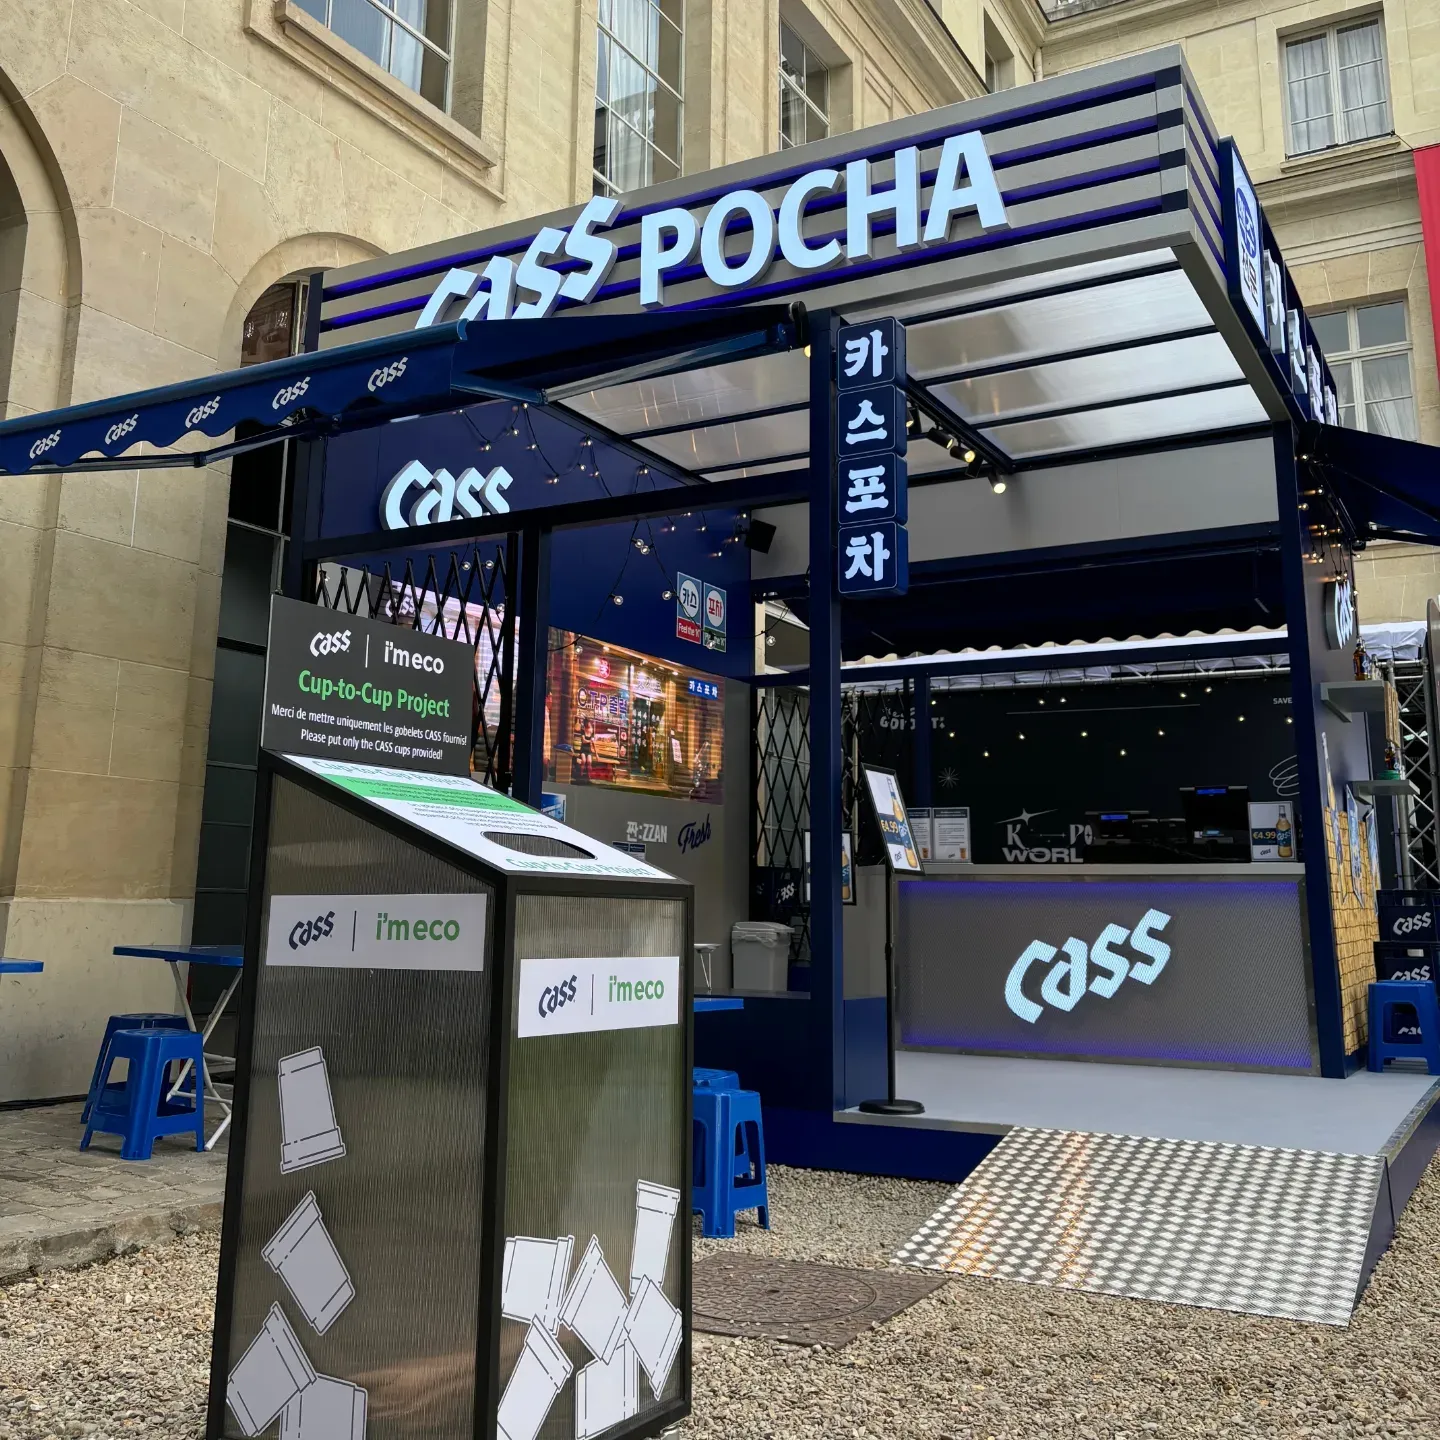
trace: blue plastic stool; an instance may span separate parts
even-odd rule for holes
[[[739,1074],[735,1071],[697,1067],[692,1072],[694,1088],[739,1090]]]
[[[1423,981],[1379,981],[1368,986],[1369,1012],[1369,1071],[1382,1072],[1388,1059],[1424,1059],[1429,1075],[1440,1075],[1440,1003],[1434,983]],[[1406,1041],[1390,1037],[1398,1028],[1392,1019],[1395,1009],[1402,1005],[1411,1007],[1417,1019],[1419,1036],[1415,1041]]]
[[[203,1049],[203,1036],[187,1029],[183,1031],[156,1029],[116,1030],[110,1041],[105,1072],[79,1148],[87,1150],[94,1131],[122,1135],[121,1159],[149,1160],[156,1137],[194,1130],[197,1150],[204,1150]],[[183,1098],[193,1103],[182,1104],[167,1100],[168,1070],[173,1062],[190,1062],[195,1088]],[[129,1078],[124,1086],[105,1085],[111,1065],[120,1060],[129,1062]]]
[[[692,1208],[702,1214],[702,1234],[709,1238],[734,1238],[734,1214],[755,1207],[761,1227],[768,1229],[768,1193],[765,1176],[762,1115],[759,1095],[753,1091],[701,1089],[692,1092],[695,1135],[692,1183]]]
[[[151,1029],[188,1030],[189,1025],[184,1015],[158,1012],[142,1012],[109,1016],[81,1117],[83,1124],[88,1121],[100,1088],[102,1074],[108,1074],[107,1056],[112,1036],[119,1030],[147,1030]],[[123,1090],[124,1082],[118,1082],[111,1090]]]

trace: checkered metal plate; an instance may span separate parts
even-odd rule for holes
[[[1017,1127],[896,1254],[895,1262],[948,1273],[989,1277],[1345,1326],[1355,1304],[1383,1162],[1379,1157]]]

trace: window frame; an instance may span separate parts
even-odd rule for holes
[[[1388,49],[1383,10],[1375,10],[1281,36],[1280,75],[1286,160],[1290,160],[1325,154],[1343,147],[1382,139],[1395,134],[1394,96],[1390,80]],[[1384,84],[1385,128],[1374,135],[1340,138],[1340,132],[1346,125],[1341,89],[1338,35],[1342,32],[1371,25],[1375,26],[1379,40],[1379,61]],[[1288,54],[1291,46],[1322,37],[1326,40],[1327,69],[1325,73],[1329,92],[1332,139],[1328,145],[1303,150],[1293,148],[1295,119],[1292,110]]]
[[[796,142],[787,140],[784,129],[785,113],[785,100],[787,91],[799,99],[809,115],[817,116],[824,125],[824,133],[819,139],[829,138],[832,133],[832,120],[830,112],[830,83],[832,68],[795,27],[789,24],[782,14],[779,20],[779,46],[777,62],[779,109],[778,122],[779,150],[783,152],[811,142],[807,139]],[[805,74],[807,85],[811,70],[811,59],[815,61],[815,68],[826,76],[826,107],[819,106],[805,88],[801,88],[786,71],[784,60],[784,35],[786,31],[800,47],[805,57]]]
[[[602,110],[640,142],[647,157],[647,177],[641,182],[642,186],[654,183],[654,165],[648,160],[651,154],[657,154],[675,166],[677,175],[684,175],[686,36],[687,15],[685,0],[680,0],[680,22],[677,26],[664,12],[657,0],[630,0],[656,10],[661,25],[670,24],[677,32],[678,75],[673,85],[634,52],[597,13],[597,47],[601,37],[617,48],[648,77],[673,96],[677,109],[677,154],[672,156],[653,140],[638,130],[608,100],[600,98],[598,64],[595,89],[594,112]],[[616,182],[594,165],[592,144],[592,188],[594,194],[616,197],[624,193]],[[615,8],[628,0],[609,0],[612,16]]]
[[[428,0],[428,2],[444,6],[446,17],[446,32],[450,49],[442,48],[402,18],[387,0],[364,0],[392,29],[387,33],[393,55],[393,28],[399,28],[425,50],[439,57],[444,66],[445,79],[442,112],[451,115],[454,78],[454,46],[458,0]],[[343,42],[348,43],[332,23],[334,0],[320,0],[324,8],[324,18],[305,12]],[[363,54],[406,90],[428,101],[422,90],[411,86],[391,69],[389,64],[380,62],[362,50]]]
[[[1367,400],[1364,386],[1363,365],[1366,360],[1398,355],[1406,356],[1409,381],[1409,400],[1413,437],[1419,437],[1419,417],[1414,360],[1414,337],[1409,315],[1408,299],[1404,296],[1370,297],[1317,313],[1312,319],[1341,315],[1345,316],[1347,332],[1346,345],[1342,351],[1324,356],[1334,374],[1344,367],[1349,375],[1355,422],[1348,427],[1364,433],[1383,433],[1368,428]],[[1359,335],[1359,311],[1395,304],[1400,306],[1405,328],[1404,340],[1367,347],[1361,347]]]

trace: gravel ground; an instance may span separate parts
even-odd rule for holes
[[[1440,1434],[1440,1179],[1439,1160],[1416,1193],[1348,1331],[974,1279],[959,1279],[839,1352],[696,1334],[695,1415],[673,1433],[682,1440],[1162,1440],[1385,1436],[1429,1440]],[[0,1439],[193,1440],[200,1432],[207,1376],[217,1239],[203,1234],[94,1266],[0,1287]],[[860,1266],[880,1265],[933,1209],[945,1186],[775,1168],[770,1170],[772,1232],[739,1223],[735,1242],[696,1241],[697,1255],[730,1244],[758,1253]]]

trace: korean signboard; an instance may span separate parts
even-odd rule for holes
[[[893,317],[840,328],[837,352],[836,507],[838,527],[838,589],[842,595],[903,594],[908,586],[908,503],[906,459],[905,330]]]

